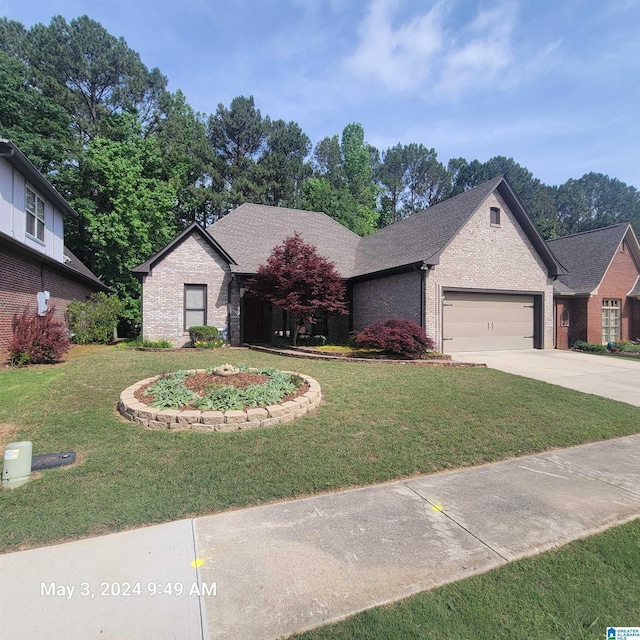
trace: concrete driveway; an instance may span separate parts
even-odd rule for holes
[[[636,360],[557,350],[516,350],[505,351],[462,352],[451,355],[454,361],[485,363],[488,367],[581,391],[640,406],[640,359]]]

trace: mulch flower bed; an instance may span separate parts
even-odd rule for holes
[[[239,389],[244,389],[249,386],[263,384],[269,380],[269,376],[253,373],[240,373],[230,376],[222,376],[214,374],[200,373],[195,373],[186,377],[184,383],[187,388],[201,396],[205,395],[210,391],[213,386],[232,386]],[[152,394],[147,393],[147,389],[155,383],[155,381],[145,385],[136,391],[134,395],[139,402],[151,406],[154,398]],[[283,397],[279,403],[290,401],[306,393],[309,389],[309,384],[305,382],[294,392]],[[180,408],[187,410],[196,410],[198,408],[188,405]],[[249,407],[244,407],[245,411]]]

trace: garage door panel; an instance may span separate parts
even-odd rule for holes
[[[535,348],[533,338],[521,338],[517,337],[461,337],[444,341],[444,353],[451,353],[467,351],[489,351],[508,350],[531,349]]]
[[[443,319],[444,323],[444,352],[508,349],[529,349],[534,347],[534,297],[529,295],[517,295],[449,293],[445,295]]]

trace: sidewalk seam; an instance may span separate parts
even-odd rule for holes
[[[640,498],[640,493],[626,488],[613,483],[596,476],[590,474],[574,466],[570,463],[564,464],[559,463],[559,462],[545,457],[545,453],[539,457],[561,468],[566,469],[582,476],[592,479],[596,481],[627,493],[636,498]]]
[[[444,511],[439,509],[438,511],[447,517],[450,521],[470,535],[488,549],[508,563],[511,561],[490,545],[461,524]],[[410,486],[404,483],[403,484],[417,496],[432,507],[436,506]]]

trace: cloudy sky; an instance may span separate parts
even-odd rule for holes
[[[263,115],[297,121],[313,142],[340,132],[350,121],[363,123],[367,141],[382,150],[397,143],[419,142],[436,149],[443,163],[456,156],[484,161],[497,154],[512,157],[548,184],[557,184],[591,171],[604,173],[640,188],[640,0],[526,0],[505,2],[461,0],[0,0],[0,14],[30,26],[60,13],[68,20],[86,13],[114,35],[124,37],[149,68],[156,66],[168,77],[170,90],[181,89],[195,109],[209,114],[238,95],[253,95]]]

